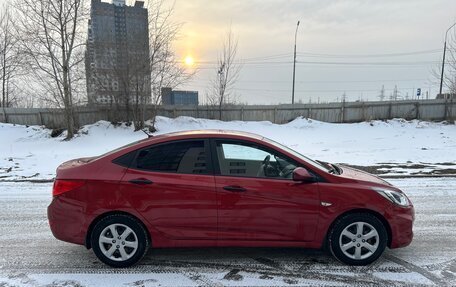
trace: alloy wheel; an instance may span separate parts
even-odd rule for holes
[[[366,259],[373,255],[377,250],[379,246],[379,234],[377,230],[371,225],[365,222],[354,222],[343,229],[340,235],[339,240],[339,244],[340,248],[344,255],[354,260],[361,260]]]
[[[108,258],[114,261],[125,261],[129,259],[134,256],[138,248],[138,238],[135,232],[129,227],[123,224],[112,224],[104,228],[99,237],[99,246],[102,253]]]

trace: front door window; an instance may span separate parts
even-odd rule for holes
[[[219,163],[221,175],[229,176],[248,177],[287,179],[291,179],[293,171],[298,165],[292,160],[278,153],[259,146],[246,143],[228,142],[217,141],[216,144],[217,155]]]

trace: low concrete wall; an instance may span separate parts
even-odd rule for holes
[[[446,120],[451,121],[456,119],[456,102],[445,100],[422,100],[418,101],[346,102],[342,103],[282,105],[256,105],[223,107],[222,112],[222,120],[227,121],[239,120],[244,121],[269,121],[280,124],[288,122],[300,116],[326,122],[339,123],[361,122],[371,120],[383,120],[395,118],[414,119],[433,121],[441,121]],[[42,125],[52,128],[59,128],[64,127],[64,117],[62,109],[48,109],[0,108],[0,122],[5,122],[26,125]],[[209,106],[159,106],[158,115],[172,118],[183,116],[211,119],[218,119],[219,113],[217,107]],[[92,108],[86,107],[78,107],[75,111],[76,123],[80,126],[97,122],[98,120],[128,119],[125,111],[116,112],[115,117],[112,111],[105,107]],[[146,109],[146,118],[150,118],[154,108],[149,105]]]

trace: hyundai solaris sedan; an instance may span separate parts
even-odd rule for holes
[[[58,167],[53,189],[53,199],[48,209],[48,218],[53,235],[58,239],[92,248],[97,257],[103,262],[114,267],[128,267],[140,261],[149,248],[183,247],[297,247],[329,250],[338,260],[351,265],[367,265],[379,258],[387,246],[392,249],[409,245],[413,237],[414,207],[403,192],[380,178],[349,167],[312,160],[289,148],[262,136],[240,132],[207,130],[182,132],[162,135],[139,141],[98,157],[71,160]]]

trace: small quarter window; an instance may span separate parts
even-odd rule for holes
[[[136,154],[136,151],[134,151],[123,155],[113,160],[113,163],[117,164],[124,167],[129,168]]]

